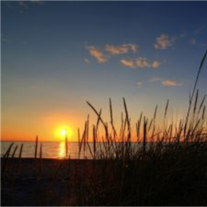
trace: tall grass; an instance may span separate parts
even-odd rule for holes
[[[192,93],[190,97],[186,116],[177,123],[168,121],[169,99],[167,101],[164,112],[163,127],[157,126],[156,121],[158,106],[155,107],[153,116],[150,120],[141,112],[138,120],[136,124],[136,142],[132,142],[132,130],[130,117],[125,99],[123,98],[124,115],[121,113],[121,125],[120,130],[115,129],[113,118],[113,111],[111,97],[109,101],[111,132],[109,129],[107,122],[102,119],[101,114],[88,100],[87,103],[97,117],[97,123],[101,122],[106,135],[101,139],[104,141],[101,147],[97,148],[99,144],[97,136],[97,131],[98,127],[92,125],[93,137],[93,157],[102,162],[100,169],[92,173],[89,183],[84,187],[90,192],[95,192],[91,197],[87,193],[87,198],[83,203],[87,205],[182,205],[199,205],[207,204],[207,200],[205,194],[207,191],[207,132],[206,109],[205,103],[206,95],[200,100],[197,85],[207,53],[207,51],[201,61],[201,63],[195,81]],[[80,144],[81,147],[84,140],[84,146],[89,141],[85,137],[85,133],[88,129],[88,124],[86,124]],[[86,149],[79,147],[79,154]],[[118,137],[117,131],[120,132]],[[107,160],[107,162],[102,161]]]

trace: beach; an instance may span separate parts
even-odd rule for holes
[[[207,202],[206,197],[207,185],[206,168],[207,162],[206,153],[207,145],[205,141],[196,143],[181,145],[176,144],[168,147],[162,148],[157,147],[145,152],[140,151],[136,158],[126,156],[112,159],[83,160],[68,159],[12,158],[1,158],[1,205],[6,206],[98,206],[102,205],[118,206],[129,206],[138,205],[143,206],[152,205],[156,205],[160,206],[165,205],[173,206],[180,205],[206,205]]]
[[[72,199],[72,197],[70,201],[66,199],[68,191],[69,185],[73,181],[70,179],[75,179],[74,176],[79,177],[80,179],[81,174],[84,175],[84,170],[90,169],[94,161],[90,160],[80,160],[48,159],[44,159],[24,158],[19,163],[19,159],[15,158],[10,158],[6,160],[7,164],[4,174],[2,173],[1,185],[2,205],[17,206],[29,206],[50,205],[48,206],[63,204],[74,204]],[[6,161],[1,159],[2,169]],[[18,164],[19,166],[17,170]]]

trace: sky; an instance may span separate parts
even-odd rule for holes
[[[169,116],[179,118],[186,114],[189,98],[189,94],[192,90],[200,62],[207,48],[207,2],[88,2],[24,1],[12,2],[1,2],[1,140],[21,140],[34,141],[37,134],[42,141],[61,141],[60,129],[68,127],[71,132],[70,139],[76,142],[78,126],[82,130],[88,114],[90,115],[90,126],[96,122],[96,116],[85,101],[89,101],[98,111],[102,109],[103,119],[109,123],[110,119],[109,106],[109,97],[112,100],[115,124],[118,126],[124,108],[122,98],[125,97],[132,125],[137,121],[142,110],[147,117],[152,117],[155,106],[158,105],[158,113],[161,118],[164,112],[166,101],[170,99]],[[207,65],[205,62],[198,85],[201,99],[207,91]]]

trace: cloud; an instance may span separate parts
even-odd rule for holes
[[[159,68],[162,63],[160,61],[156,60],[151,62],[152,61],[150,61],[145,57],[140,57],[136,59],[136,67],[139,68],[143,68],[150,67],[155,69]]]
[[[179,34],[178,37],[179,38],[184,38],[188,35],[187,34],[186,32],[183,32]]]
[[[199,42],[194,38],[193,38],[189,40],[189,43],[192,45],[200,47],[204,47],[207,46],[207,44],[200,42]]]
[[[142,88],[143,84],[143,82],[138,82],[137,85],[138,88]]]
[[[157,61],[153,61],[151,65],[151,67],[155,69],[159,68],[162,63],[160,61],[156,60]]]
[[[103,54],[101,50],[98,49],[94,46],[90,46],[86,48],[88,49],[90,55],[94,57],[95,59],[96,57],[96,60],[100,63],[106,63],[108,60],[108,58]]]
[[[191,45],[195,45],[196,44],[196,40],[193,38],[189,40],[189,42]]]
[[[112,55],[118,55],[127,53],[131,51],[134,53],[137,52],[138,48],[139,47],[135,44],[122,44],[121,46],[107,45],[105,47],[105,51],[109,52]]]
[[[203,32],[207,32],[207,25],[204,24],[202,25],[197,29],[194,31],[194,34],[199,34]]]
[[[11,43],[11,41],[5,38],[2,38],[2,41],[7,43]]]
[[[135,65],[134,61],[125,59],[123,59],[120,61],[122,65],[127,67],[134,68],[135,66]]]
[[[84,60],[85,63],[90,63],[90,62],[86,57]]]
[[[145,57],[138,57],[138,58],[134,60],[122,59],[121,62],[122,65],[127,67],[134,68],[148,68],[150,67],[155,69],[159,68],[162,63],[160,61],[156,60],[152,62],[151,62]]]
[[[100,49],[93,45],[91,46],[87,46],[86,44],[85,49],[87,49],[88,50],[90,55],[94,57],[100,63],[106,63],[109,59],[112,56],[124,54],[131,52],[135,53],[136,52],[138,51],[138,45],[134,44],[123,44],[119,46],[116,46],[108,44],[106,45],[105,45]],[[121,59],[121,64],[128,67],[134,67],[134,62],[129,60],[123,59],[122,61]]]
[[[135,53],[138,49],[138,45],[134,44],[123,44],[119,46],[116,46],[107,44],[100,49],[98,49],[95,45],[87,46],[86,44],[85,49],[89,51],[89,54],[95,58],[99,63],[104,63],[108,62],[109,58],[113,57],[112,56],[124,54],[131,52]],[[161,62],[158,60],[151,61],[149,60],[145,57],[139,57],[134,59],[128,58],[124,58],[120,60],[121,65],[125,67],[134,68],[149,68],[158,69],[163,62]],[[83,60],[87,63],[90,61],[88,60]],[[105,53],[108,52],[109,54]]]
[[[140,57],[136,59],[136,67],[141,68],[150,67],[151,66],[148,60],[146,60],[148,59],[144,57]]]
[[[167,48],[172,46],[174,40],[169,37],[168,35],[164,34],[160,35],[156,40],[156,43],[154,45],[155,49],[159,49],[166,50]]]
[[[11,43],[11,40],[10,40],[3,36],[5,35],[1,34],[0,35],[0,41],[3,42],[7,43]]]
[[[167,86],[179,86],[184,84],[179,83],[176,81],[169,79],[165,79],[167,80],[162,81],[162,85]]]
[[[153,83],[154,82],[158,82],[165,86],[179,86],[184,85],[184,84],[171,79],[162,79],[161,77],[155,76],[153,77],[151,77],[148,81],[148,82]]]
[[[36,4],[38,4],[41,5],[45,3],[41,0],[30,0],[31,3]]]
[[[151,77],[149,80],[149,82],[158,82],[162,80],[162,78],[158,77],[154,76],[156,77]]]

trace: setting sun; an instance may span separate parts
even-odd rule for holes
[[[67,130],[66,129],[62,129],[60,132],[60,133],[62,136],[66,136],[67,134]]]
[[[58,138],[60,140],[64,140],[67,135],[67,138],[72,138],[74,133],[72,128],[71,126],[67,126],[63,125],[61,126],[56,128],[55,130],[55,134],[56,138]]]

